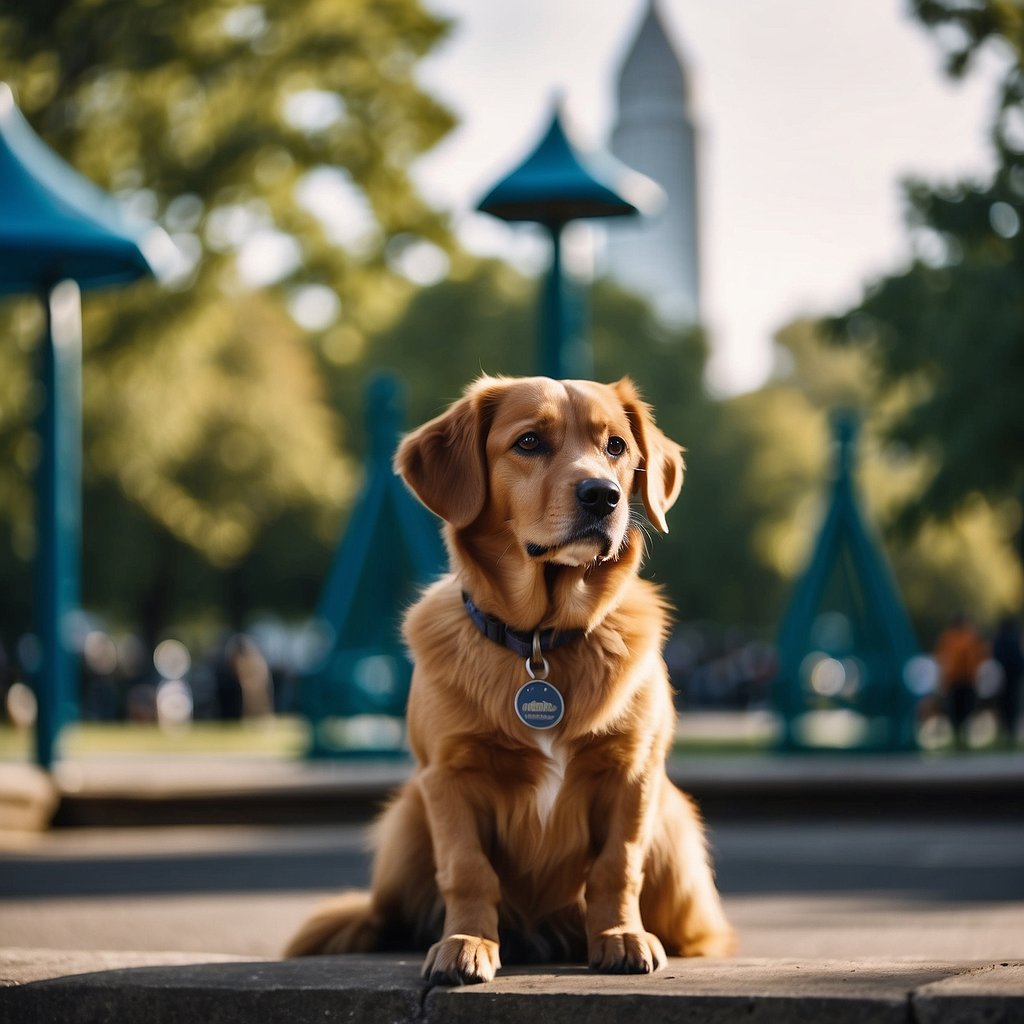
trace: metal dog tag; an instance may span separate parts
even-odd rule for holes
[[[523,723],[531,728],[541,730],[552,728],[561,721],[564,713],[564,701],[558,689],[549,682],[535,678],[527,681],[517,692],[514,702],[516,714]]]

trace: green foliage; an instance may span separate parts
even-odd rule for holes
[[[354,481],[341,424],[330,403],[319,340],[328,355],[340,329],[357,339],[380,327],[407,298],[411,284],[391,267],[400,250],[418,242],[449,245],[447,223],[419,199],[408,173],[409,163],[448,133],[453,117],[421,90],[415,64],[444,36],[448,25],[414,0],[238,0],[128,3],[123,0],[68,0],[4,6],[0,16],[0,61],[26,116],[44,139],[79,171],[170,231],[192,266],[170,291],[151,284],[86,296],[84,332],[85,514],[88,531],[82,587],[86,605],[140,610],[150,633],[194,594],[184,578],[208,581],[221,571],[236,581],[270,532],[303,524],[298,548],[326,558]],[[0,619],[25,627],[26,559],[31,556],[30,477],[34,458],[31,356],[40,325],[29,304],[19,300],[0,307],[0,334],[16,343],[0,348],[0,572],[5,580]],[[307,334],[288,313],[313,288],[342,311],[342,327]],[[260,239],[276,241],[286,257],[264,288],[238,271]]]
[[[397,320],[370,336],[357,359],[335,370],[337,404],[348,416],[351,435],[356,446],[366,439],[362,424],[365,379],[373,371],[387,370],[403,378],[409,427],[436,416],[461,393],[466,384],[481,374],[526,374],[533,371],[536,330],[535,286],[501,263],[491,261],[466,266],[465,271],[415,293]]]
[[[967,4],[950,0],[914,0],[913,10],[924,24],[936,30],[951,74],[966,74],[982,47],[999,47],[1004,63],[992,133],[998,167],[990,180],[937,187],[918,181],[906,185],[907,216],[918,254],[909,267],[870,286],[858,306],[835,320],[839,339],[865,344],[878,370],[877,382],[880,393],[899,396],[885,430],[888,438],[927,459],[927,471],[917,493],[907,499],[899,519],[902,527],[913,532],[930,520],[951,520],[979,494],[992,502],[1013,501],[1018,522],[1024,493],[1024,246],[1021,218],[1024,213],[1024,10],[1013,0],[977,0]]]
[[[755,532],[757,552],[787,578],[801,571],[821,520],[830,466],[828,413],[838,408],[855,409],[863,424],[858,449],[857,484],[866,515],[893,566],[898,585],[922,643],[929,644],[955,608],[969,608],[983,623],[992,623],[1021,601],[1021,571],[1006,542],[1013,529],[1012,510],[976,497],[945,521],[928,523],[912,536],[895,526],[908,502],[912,502],[933,473],[931,461],[891,438],[891,425],[903,412],[908,402],[905,389],[890,388],[884,397],[877,396],[879,370],[867,348],[828,345],[824,326],[810,321],[796,321],[777,335],[781,368],[775,380],[763,390],[730,403],[734,413],[744,416],[752,429],[750,444],[759,452],[747,487],[766,499]]]

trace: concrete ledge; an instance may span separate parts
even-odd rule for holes
[[[828,1022],[832,1024],[940,1024],[980,1021],[994,1023],[1024,1020],[1024,961],[989,964],[984,962],[773,960],[672,960],[666,969],[652,976],[601,976],[573,966],[506,969],[493,984],[453,990],[429,987],[419,979],[419,957],[367,956],[260,962],[169,954],[97,953],[9,950],[0,956],[0,1024],[90,1024],[107,1021],[119,1024],[168,1024],[194,1020],[210,1024],[362,1022],[388,1024],[519,1024],[528,1019],[549,1023],[666,1024],[683,1020],[697,1024]]]
[[[362,822],[372,817],[412,769],[408,761],[364,762],[294,762],[271,759],[199,757],[109,759],[59,765],[54,776],[60,805],[53,823],[59,826],[104,826],[320,823]],[[900,820],[1017,820],[1024,781],[1024,754],[999,754],[944,758],[920,756],[834,756],[704,758],[681,756],[669,760],[670,777],[695,797],[710,820],[819,820],[822,816]],[[0,797],[9,776],[0,765]]]

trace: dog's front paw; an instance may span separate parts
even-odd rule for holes
[[[600,934],[589,942],[589,964],[592,969],[602,973],[625,974],[647,974],[665,967],[666,957],[661,941],[650,932],[635,932],[611,930]]]
[[[433,945],[427,955],[421,974],[432,984],[451,985],[474,984],[491,981],[500,967],[498,943],[481,937],[465,935],[452,935]]]

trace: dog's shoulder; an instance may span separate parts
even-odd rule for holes
[[[469,622],[465,609],[460,585],[452,574],[446,574],[426,587],[413,605],[406,610],[402,629],[404,641],[412,653],[418,654],[436,647],[449,647],[466,633]]]
[[[623,585],[619,600],[594,632],[618,636],[630,651],[637,652],[645,651],[652,645],[660,650],[668,638],[672,622],[673,610],[660,586],[648,580],[634,576]]]

